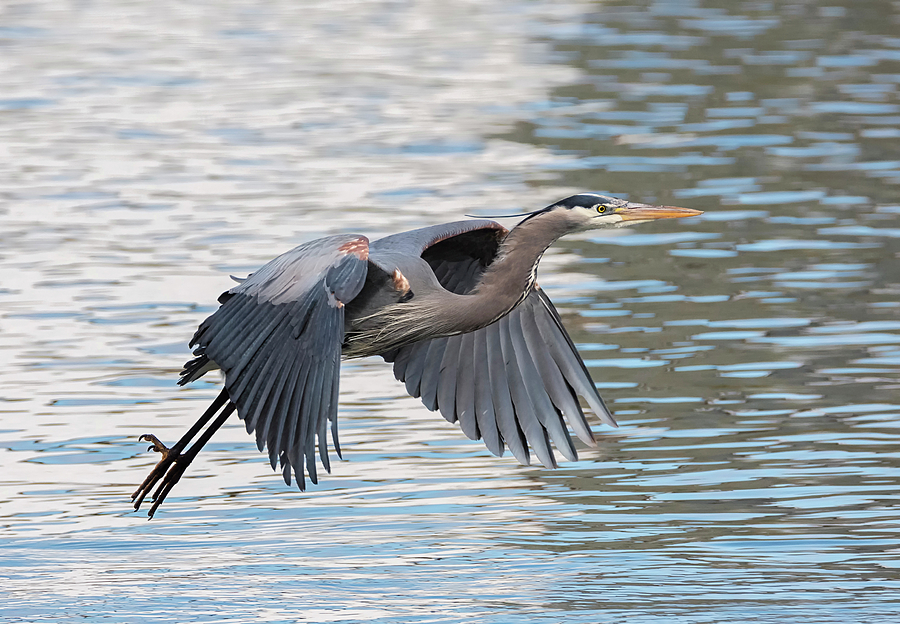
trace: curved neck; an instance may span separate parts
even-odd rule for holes
[[[485,271],[470,297],[478,300],[477,305],[486,311],[493,310],[491,322],[509,312],[531,292],[535,282],[538,264],[547,248],[562,236],[573,231],[571,227],[566,221],[541,214],[528,219],[513,228],[502,242],[496,258]]]

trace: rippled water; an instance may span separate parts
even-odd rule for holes
[[[347,2],[19,3],[0,7],[0,542],[0,620],[11,622],[487,622],[895,622],[900,611],[900,451],[900,276],[900,7],[886,0],[562,2]],[[532,209],[581,188],[706,210],[702,218],[565,239],[545,258],[541,275],[621,427],[601,429],[600,444],[554,472],[497,458],[406,396],[386,365],[373,359],[344,365],[340,413],[345,460],[306,494],[286,487],[236,421],[218,433],[152,523],[130,511],[128,497],[156,460],[136,436],[151,430],[165,440],[176,439],[219,388],[215,378],[184,389],[174,387],[190,334],[230,281],[303,240],[338,231],[378,235],[463,217]]]

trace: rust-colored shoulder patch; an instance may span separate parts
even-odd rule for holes
[[[410,290],[410,285],[406,277],[401,273],[399,269],[395,269],[392,274],[392,278],[393,286],[395,290],[401,293],[405,293]]]
[[[359,236],[359,237],[345,243],[338,248],[338,251],[344,254],[354,254],[361,260],[367,260],[369,255],[369,241],[367,237],[363,236]]]

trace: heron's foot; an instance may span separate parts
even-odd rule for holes
[[[139,441],[146,441],[151,442],[151,446],[148,447],[148,451],[152,451],[159,452],[162,456],[162,460],[166,459],[172,450],[161,442],[154,434],[144,434],[139,437]]]
[[[170,448],[166,446],[155,436],[151,434],[142,434],[138,440],[151,442],[151,446],[147,449],[160,453],[162,457],[138,488],[132,495],[135,510],[139,509],[144,500],[158,483],[160,484],[152,496],[153,503],[147,515],[152,518],[156,510],[162,503],[168,494],[184,473],[193,458],[182,455],[178,444]]]

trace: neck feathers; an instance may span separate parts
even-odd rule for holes
[[[504,314],[520,303],[533,288],[536,278],[538,263],[549,246],[571,230],[565,222],[558,218],[556,212],[537,215],[527,219],[511,230],[500,246],[497,257],[492,264],[488,267],[474,293],[502,299],[508,306]]]

